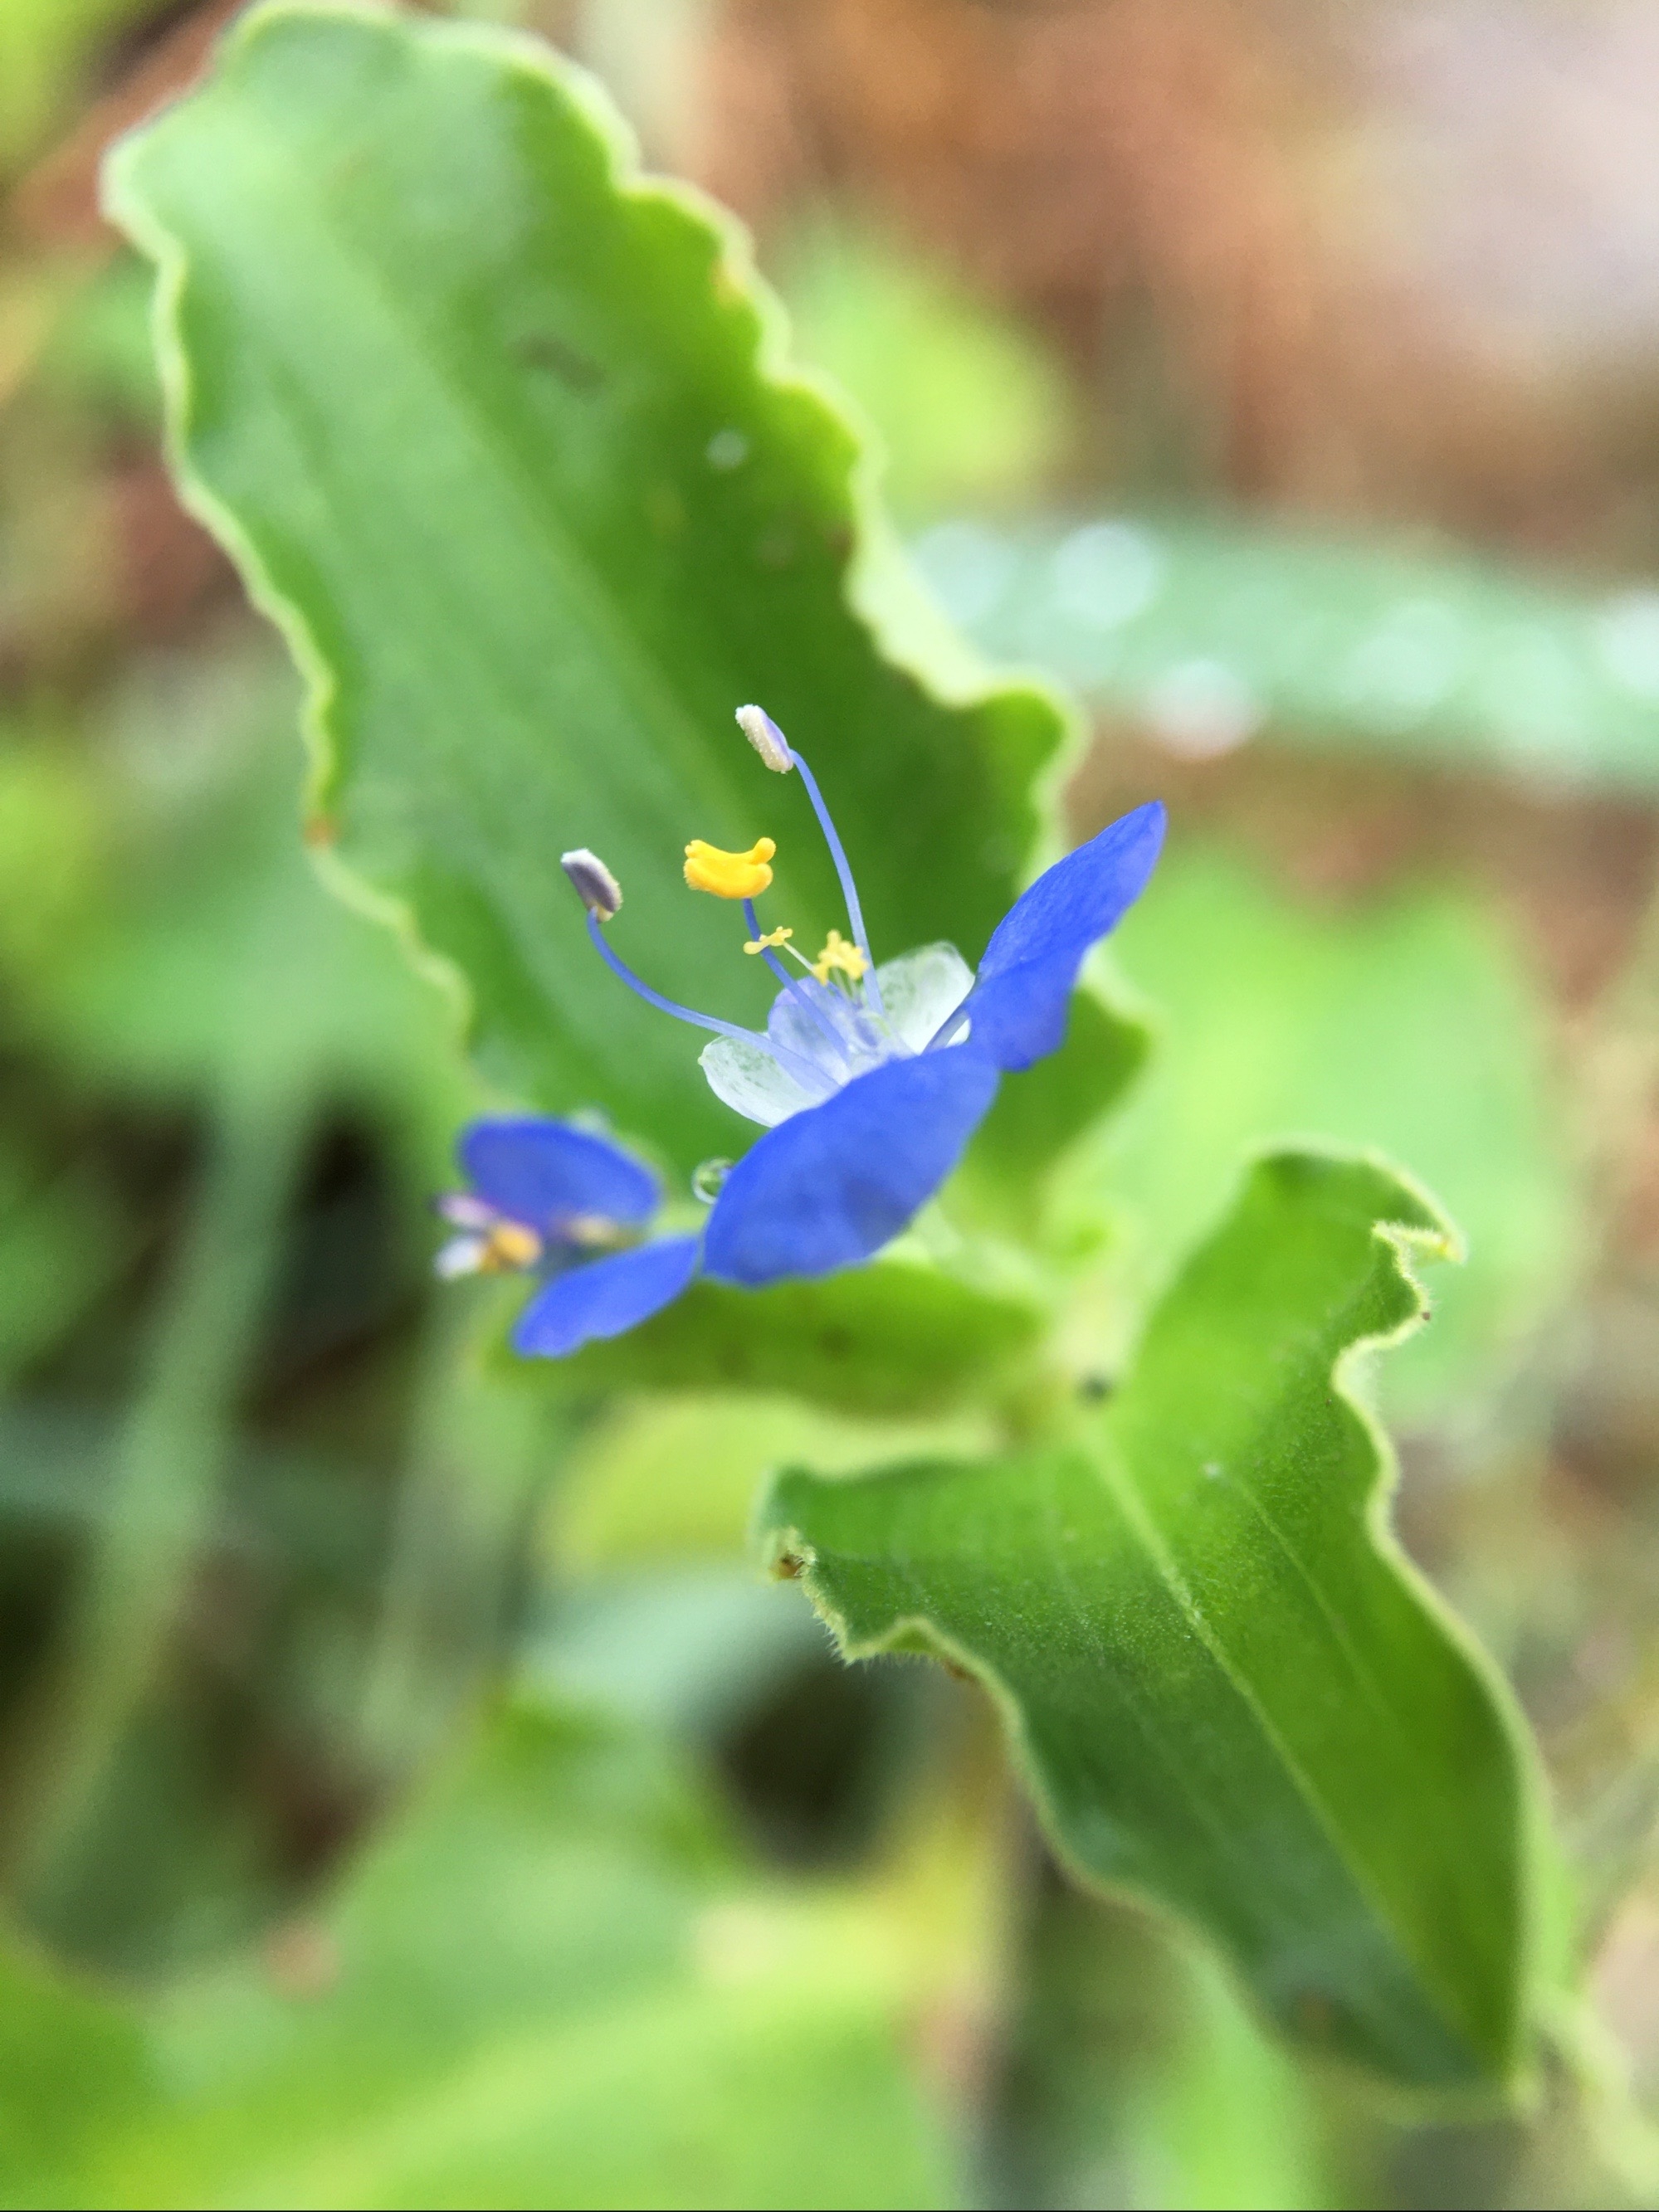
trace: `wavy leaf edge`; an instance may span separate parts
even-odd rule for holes
[[[1547,1781],[1538,1748],[1509,1680],[1479,1638],[1406,1550],[1389,1516],[1399,1476],[1399,1455],[1364,1391],[1355,1388],[1365,1362],[1413,1335],[1430,1316],[1432,1304],[1415,1267],[1425,1259],[1462,1261],[1466,1242],[1443,1205],[1415,1176],[1379,1151],[1299,1142],[1266,1145],[1248,1155],[1231,1198],[1182,1258],[1142,1322],[1135,1348],[1182,1277],[1186,1263],[1228,1222],[1260,1172],[1314,1162],[1368,1168],[1389,1179],[1427,1220],[1374,1218],[1372,1237],[1392,1253],[1396,1282],[1411,1295],[1414,1309],[1393,1328],[1355,1337],[1337,1356],[1330,1370],[1333,1390],[1360,1423],[1376,1463],[1363,1521],[1366,1538],[1384,1567],[1394,1573],[1467,1663],[1490,1699],[1516,1764],[1524,1938],[1516,1976],[1522,2029],[1513,2066],[1499,2087],[1515,2110],[1529,2110],[1544,2092],[1539,2059],[1570,1972],[1570,1900],[1560,1893],[1566,1876],[1554,1839]],[[1000,1718],[1014,1769],[1039,1818],[1046,1843],[1081,1891],[1144,1911],[1182,1940],[1199,1942],[1218,1962],[1240,2002],[1271,2039],[1274,2032],[1250,1989],[1217,1943],[1158,1895],[1133,1883],[1105,1881],[1085,1867],[1066,1839],[1030,1743],[1020,1698],[993,1665],[921,1613],[900,1617],[878,1636],[855,1637],[817,1576],[816,1547],[775,1509],[793,1469],[780,1469],[757,1496],[750,1538],[770,1576],[798,1581],[846,1664],[886,1656],[932,1657],[984,1689]],[[1490,2111],[1490,2099],[1474,2090],[1411,2088],[1365,2077],[1384,2105],[1408,2114],[1479,2115]],[[934,1462],[909,1462],[830,1480],[870,1486]]]
[[[307,763],[301,804],[309,857],[327,890],[362,916],[392,933],[413,968],[443,996],[459,1045],[470,1051],[478,1037],[477,992],[460,965],[425,941],[413,901],[373,884],[330,848],[325,799],[343,765],[335,720],[339,681],[301,604],[277,586],[252,535],[193,465],[189,447],[195,385],[180,313],[193,266],[190,249],[151,210],[137,174],[149,133],[228,77],[247,51],[273,27],[295,21],[369,23],[389,34],[489,60],[569,102],[598,143],[619,198],[668,208],[702,226],[714,241],[714,283],[750,308],[756,325],[755,374],[775,390],[811,398],[852,450],[846,486],[853,544],[842,582],[843,602],[870,633],[875,654],[948,706],[968,707],[1021,694],[1040,696],[1055,715],[1056,740],[1028,796],[1040,826],[1027,879],[1061,850],[1060,796],[1087,745],[1083,714],[1059,686],[1036,669],[997,672],[958,631],[910,561],[880,501],[885,459],[878,434],[854,399],[828,375],[794,357],[789,313],[757,265],[752,233],[737,216],[694,183],[646,172],[637,136],[595,74],[530,33],[489,23],[403,17],[368,0],[260,0],[221,33],[206,73],[182,94],[119,137],[105,158],[100,185],[102,212],[152,264],[155,276],[149,328],[162,391],[164,453],[179,502],[227,552],[252,605],[273,624],[294,660],[304,690],[300,726]],[[1137,1014],[1098,987],[1085,983],[1115,1019],[1133,1024]]]

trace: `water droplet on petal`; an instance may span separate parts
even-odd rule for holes
[[[712,1206],[717,1199],[735,1164],[729,1158],[716,1158],[703,1161],[694,1170],[691,1178],[691,1187],[694,1195],[703,1204]]]

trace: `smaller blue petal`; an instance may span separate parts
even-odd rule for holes
[[[589,1340],[618,1336],[650,1317],[684,1292],[696,1270],[700,1242],[695,1236],[661,1239],[574,1267],[550,1280],[526,1306],[513,1333],[514,1347],[524,1356],[565,1357]]]
[[[571,1217],[590,1215],[630,1226],[648,1221],[661,1200],[659,1178],[630,1155],[601,1137],[545,1116],[483,1118],[464,1130],[457,1147],[460,1164],[477,1193],[501,1213],[547,1236]]]
[[[1165,823],[1164,808],[1154,801],[1131,811],[1049,868],[1023,895],[994,931],[963,1011],[971,1018],[971,1044],[1006,1072],[1021,1070],[1059,1048],[1064,1039],[1070,998],[1084,959],[1091,947],[1111,930],[1145,887],[1161,849]]]
[[[758,1141],[730,1173],[711,1215],[705,1237],[706,1272],[739,1285],[756,1286],[786,1278],[817,1276],[864,1260],[900,1231],[951,1173],[998,1089],[997,1071],[969,1045],[889,1063],[854,1079],[830,1100],[794,1115]]]

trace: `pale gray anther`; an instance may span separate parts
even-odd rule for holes
[[[615,877],[596,854],[586,848],[578,848],[562,854],[560,864],[589,912],[605,923],[614,917],[623,902],[623,896]]]
[[[776,773],[790,773],[794,763],[787,743],[777,724],[757,704],[747,704],[736,710],[735,719],[765,765]]]

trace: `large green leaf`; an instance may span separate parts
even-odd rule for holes
[[[682,1163],[731,1148],[743,1132],[696,1073],[697,1036],[631,1000],[595,960],[556,860],[564,847],[590,845],[618,872],[629,901],[611,933],[619,951],[672,998],[752,1019],[769,988],[732,909],[684,890],[679,852],[690,836],[737,848],[767,832],[779,840],[779,881],[767,913],[808,938],[843,916],[799,781],[769,777],[732,727],[735,706],[758,697],[813,760],[854,856],[878,957],[945,936],[974,958],[1010,896],[1039,825],[1028,793],[1063,736],[1053,702],[1031,688],[982,689],[962,649],[914,603],[870,507],[853,432],[817,390],[783,372],[781,325],[735,227],[685,191],[638,178],[623,131],[591,82],[542,47],[499,33],[333,5],[256,9],[227,39],[210,82],[125,146],[111,171],[111,209],[162,271],[158,325],[175,464],[189,502],[229,548],[258,602],[282,625],[311,683],[313,837],[332,846],[335,878],[416,937],[471,1001],[483,1063],[509,1090],[557,1109],[594,1101]],[[881,603],[889,659],[848,599],[851,577],[862,604]]]
[[[96,2008],[29,1975],[0,1976],[0,2047],[50,2049],[79,2093],[53,2128],[37,2120],[0,2149],[7,2200],[19,2203],[530,2206],[933,2204],[944,2196],[943,2149],[894,2028],[915,1963],[874,1908],[815,1892],[756,1891],[665,1759],[619,1732],[565,1717],[550,1724],[520,1716],[375,1849],[341,1898],[258,1961],[232,1966],[143,2008]]]
[[[848,1656],[916,1649],[949,1656],[991,1687],[1058,1847],[1086,1879],[1130,1885],[1198,1921],[1225,1946],[1265,2010],[1285,2030],[1419,2087],[1500,2082],[1516,2067],[1531,1953],[1531,1804],[1503,1695],[1393,1546],[1380,1502],[1386,1447],[1344,1384],[1355,1347],[1390,1340],[1422,1311],[1406,1252],[1445,1249],[1449,1234],[1431,1204],[1386,1168],[1364,1160],[1285,1152],[1257,1165],[1232,1213],[1163,1303],[1122,1391],[1060,1439],[975,1463],[921,1465],[850,1481],[786,1474],[763,1512],[775,1553],[798,1566]]]

